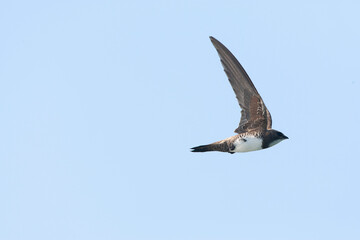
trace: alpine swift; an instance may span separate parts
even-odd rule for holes
[[[272,129],[272,121],[271,116],[262,99],[251,80],[242,66],[234,56],[224,45],[211,36],[210,39],[217,51],[226,74],[234,91],[239,104],[241,108],[241,117],[239,125],[235,132],[237,135],[206,145],[197,146],[192,148],[192,152],[202,152],[213,151],[228,152],[232,154],[236,152],[246,152],[259,150],[271,147],[280,142],[288,138],[281,132]]]

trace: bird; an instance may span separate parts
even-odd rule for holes
[[[243,67],[231,52],[219,41],[210,35],[210,39],[216,50],[220,58],[223,68],[234,91],[239,105],[241,109],[241,117],[239,125],[235,130],[236,135],[210,144],[197,146],[192,148],[192,152],[205,152],[212,151],[227,152],[231,154],[239,152],[247,152],[265,149],[271,147],[288,138],[282,132],[272,129],[272,119],[270,113],[261,97],[250,78]]]

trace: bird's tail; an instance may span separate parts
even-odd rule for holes
[[[202,145],[195,147],[191,148],[192,150],[192,152],[201,152],[214,151],[229,152],[229,147],[227,143],[228,142],[221,141],[206,145]]]

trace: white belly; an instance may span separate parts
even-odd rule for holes
[[[243,138],[239,138],[233,143],[235,147],[236,148],[232,151],[235,152],[246,152],[260,150],[262,149],[262,139],[254,137],[247,137]]]

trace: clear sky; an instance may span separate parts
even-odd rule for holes
[[[359,143],[360,99],[360,3],[355,1],[1,1],[0,6],[0,190],[0,239],[7,240],[119,239],[124,240],[266,240],[360,239],[360,147]],[[240,119],[240,109],[209,37],[214,36],[230,49],[248,72],[273,117],[273,127],[291,138],[269,149],[247,153],[190,153],[190,147],[213,142],[233,135]]]

